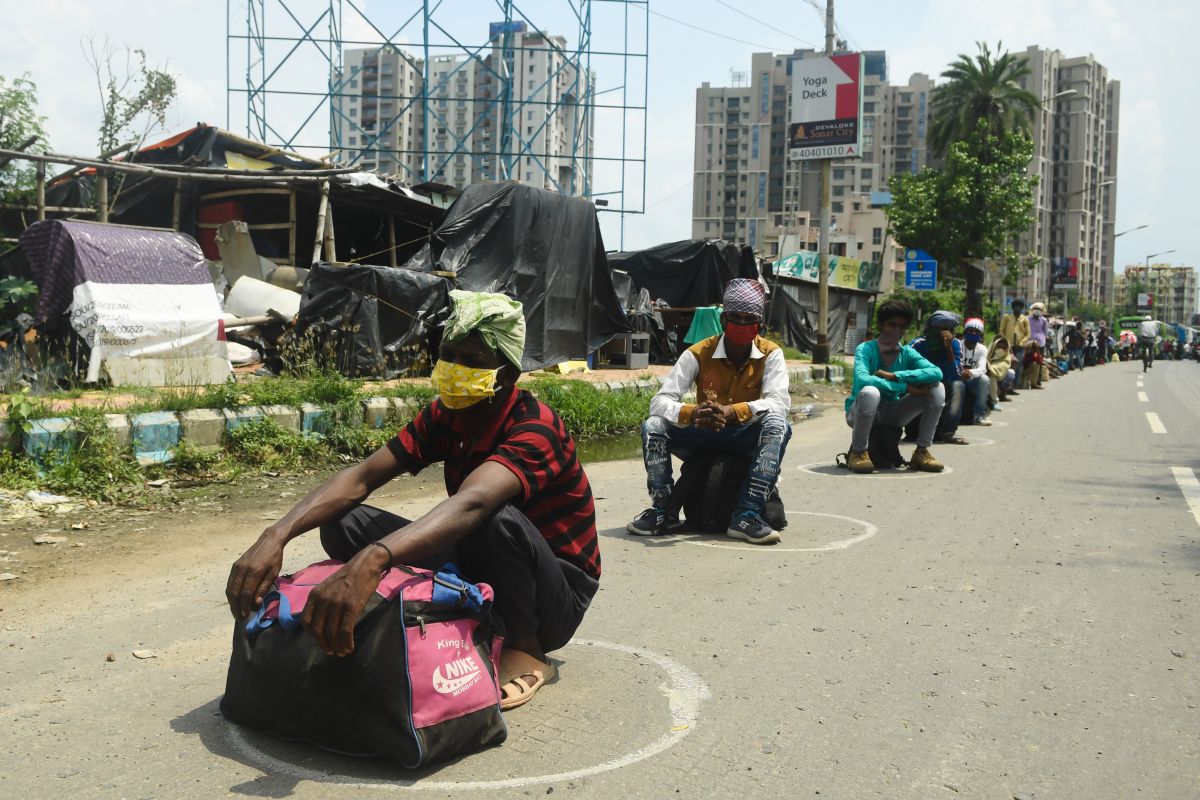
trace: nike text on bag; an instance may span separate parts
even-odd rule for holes
[[[449,566],[437,573],[400,566],[386,572],[355,626],[353,654],[345,657],[326,656],[303,628],[300,617],[310,592],[343,565],[338,561],[323,561],[280,579],[254,615],[234,627],[233,648],[221,710],[227,719],[291,740],[302,740],[341,754],[388,757],[407,768],[420,767],[505,741],[507,729],[499,710],[498,662],[502,641],[498,618],[491,614],[492,589],[487,585],[466,583]]]

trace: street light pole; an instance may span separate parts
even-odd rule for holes
[[[1149,281],[1150,275],[1149,271],[1150,267],[1149,263],[1151,258],[1176,252],[1176,249],[1170,250],[1148,255],[1145,258],[1145,273],[1147,281]],[[1158,292],[1157,281],[1151,285],[1153,285],[1157,294]]]
[[[829,362],[830,348],[828,337],[829,292],[828,285],[831,209],[831,160],[825,157],[821,162],[821,204],[819,218],[818,261],[819,266],[818,287],[818,314],[817,341],[813,350],[813,364],[824,364]],[[834,0],[826,0],[826,30],[824,51],[826,56],[832,55],[834,51],[835,34],[834,15]]]

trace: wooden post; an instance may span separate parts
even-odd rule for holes
[[[46,216],[45,190],[46,186],[46,169],[45,162],[40,161],[36,163],[36,192],[37,220],[41,221],[45,220]]]
[[[294,183],[289,189],[289,239],[288,262],[293,267],[297,266],[296,261],[296,246],[297,238],[296,234],[297,210],[297,195]]]
[[[182,189],[182,179],[176,179],[173,198],[172,221],[172,229],[176,231],[180,231],[181,221]]]
[[[99,223],[107,223],[109,214],[108,201],[108,186],[107,173],[102,169],[97,170],[98,184],[97,195],[98,193],[98,210],[97,215]]]
[[[337,263],[336,243],[334,228],[334,211],[331,200],[326,215],[324,241],[326,261],[333,265]]]
[[[395,218],[394,214],[388,214],[388,222],[387,227],[389,254],[389,265],[392,267],[398,267],[396,244]]]
[[[321,196],[315,229],[311,263],[316,263],[320,261],[322,245],[325,237],[325,221],[329,204],[329,185],[327,181],[321,181],[320,188]]]

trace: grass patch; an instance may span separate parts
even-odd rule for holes
[[[119,446],[113,433],[107,426],[101,412],[94,410],[77,411],[70,444],[64,452],[49,452],[45,457],[39,482],[41,486],[55,492],[115,503],[132,501],[143,489],[143,478],[141,470],[128,450]]]
[[[617,392],[603,392],[589,382],[577,380],[537,379],[522,384],[558,414],[568,431],[578,440],[638,430],[648,414],[650,400],[655,390],[628,390]]]

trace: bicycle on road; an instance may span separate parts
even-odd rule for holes
[[[1143,365],[1143,373],[1152,367],[1155,341],[1153,339],[1145,338],[1139,338],[1138,343],[1138,349]]]

